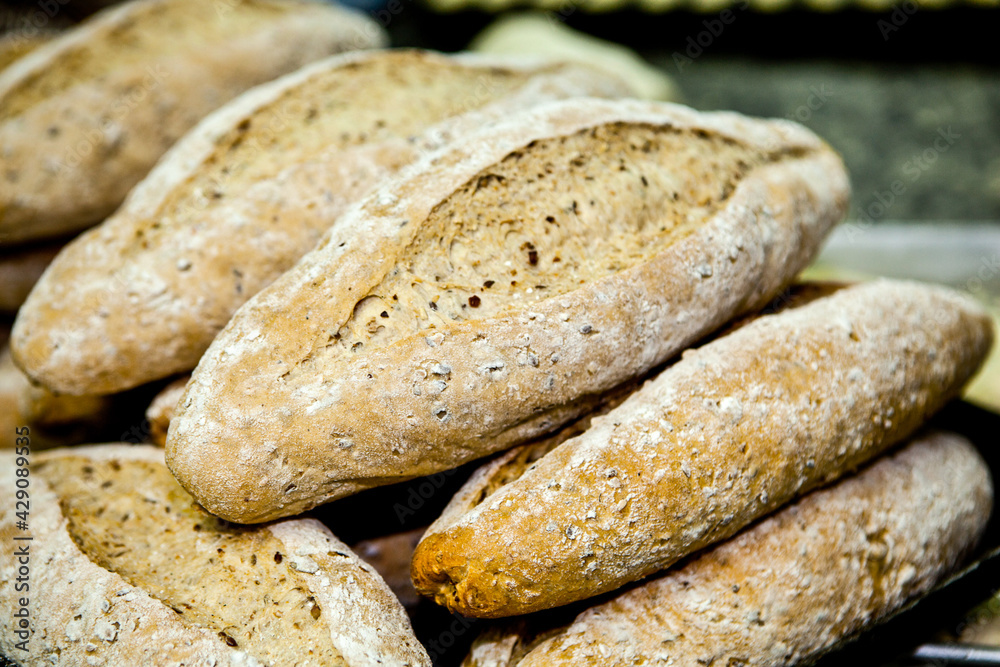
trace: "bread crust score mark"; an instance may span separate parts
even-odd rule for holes
[[[202,359],[180,404],[167,441],[168,464],[181,482],[210,510],[233,521],[252,522],[293,513],[368,488],[450,468],[543,434],[592,408],[603,392],[654,367],[737,314],[755,310],[779,292],[814,255],[824,235],[846,210],[847,182],[840,159],[812,134],[791,123],[757,121],[731,114],[700,114],[676,105],[578,100],[543,106],[430,157],[349,209],[314,252],[239,310]]]

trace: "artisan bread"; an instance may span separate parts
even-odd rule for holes
[[[449,138],[539,102],[573,96],[622,96],[630,90],[613,75],[576,65],[469,56],[449,57],[421,51],[382,51],[331,58],[249,92],[212,115],[185,137],[161,162],[114,216],[67,247],[21,311],[15,335],[15,354],[25,371],[39,382],[68,393],[111,393],[191,369],[237,308],[309,252],[346,206],[388,175]]]
[[[207,113],[244,90],[294,70],[311,61],[352,48],[369,48],[385,44],[384,33],[376,24],[359,13],[325,3],[296,0],[227,0],[223,4],[194,0],[135,0],[101,13],[34,50],[0,73],[0,152],[5,167],[0,182],[0,245],[53,236],[84,228],[110,214],[168,147]]]
[[[667,567],[683,557],[727,537],[812,488],[841,476],[912,434],[928,416],[957,395],[987,354],[992,340],[991,321],[976,303],[946,289],[904,282],[880,281],[842,289],[805,305],[756,320],[697,349],[692,350],[582,434],[545,454],[521,477],[462,514],[449,513],[430,528],[415,552],[412,572],[417,590],[468,616],[501,617],[550,608],[610,591]]]
[[[429,658],[414,637],[405,612],[378,575],[314,519],[292,520],[250,529],[235,527],[206,513],[178,486],[162,463],[162,450],[148,446],[111,445],[76,448],[32,455],[29,531],[16,529],[14,484],[0,484],[0,535],[6,545],[17,545],[13,537],[30,535],[30,593],[15,593],[14,582],[18,569],[11,546],[0,558],[0,650],[26,667],[45,664],[170,665],[351,665],[430,665]],[[22,596],[27,598],[31,629],[27,652],[18,650],[15,611]],[[14,454],[2,454],[1,468],[10,472],[15,466]]]
[[[954,434],[936,433],[918,437],[902,451],[829,488],[815,492],[684,565],[579,614],[568,627],[541,634],[514,628],[477,640],[463,667],[513,667],[662,665],[700,667],[705,665],[788,666],[808,663],[840,641],[869,628],[910,601],[926,593],[965,558],[981,536],[991,510],[993,489],[986,463],[966,440]]]
[[[252,522],[290,514],[370,487],[445,470],[543,434],[588,410],[602,392],[649,370],[732,317],[765,304],[811,259],[824,235],[845,211],[848,186],[840,159],[810,132],[790,122],[753,120],[732,114],[701,114],[676,105],[628,101],[574,100],[540,106],[426,159],[347,210],[316,250],[240,309],[199,363],[171,426],[167,444],[168,464],[181,482],[209,510],[233,521]]]
[[[0,251],[0,314],[15,314],[27,297],[34,285],[65,243],[57,242]]]

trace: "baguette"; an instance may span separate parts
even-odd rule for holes
[[[405,612],[380,577],[316,520],[293,520],[247,529],[232,526],[205,513],[175,482],[162,463],[162,450],[148,446],[107,445],[59,450],[31,457],[30,576],[29,616],[33,634],[28,638],[17,636],[15,611],[20,606],[13,582],[18,568],[10,548],[0,558],[0,650],[26,667],[46,664],[171,665],[339,665],[430,665],[429,657],[414,637]],[[26,534],[15,528],[14,484],[0,485],[0,535],[9,546],[14,536]],[[1,454],[0,469],[12,471],[16,463],[13,454]],[[15,645],[26,638],[29,651],[21,651]]]
[[[236,309],[310,250],[348,204],[428,148],[489,121],[543,101],[583,95],[621,96],[630,90],[614,76],[577,65],[467,56],[449,57],[418,51],[383,51],[334,57],[249,92],[206,119],[171,151],[112,218],[71,244],[59,257],[22,310],[15,333],[15,355],[22,367],[37,381],[65,393],[112,393],[191,369]]]
[[[993,489],[986,463],[966,440],[953,434],[937,433],[919,437],[902,451],[833,486],[814,493],[684,565],[580,613],[570,625],[536,637],[518,628],[477,639],[463,667],[498,667],[668,665],[675,667],[701,667],[705,665],[786,666],[808,663],[838,643],[874,625],[910,601],[926,593],[967,557],[983,532],[991,510]]]
[[[812,488],[845,474],[913,433],[927,417],[957,395],[988,353],[992,338],[991,321],[976,303],[946,289],[902,282],[880,281],[842,289],[798,308],[760,318],[700,348],[685,352],[682,358],[583,433],[540,458],[527,473],[463,514],[449,514],[430,528],[415,552],[412,571],[416,590],[455,611],[471,616],[500,617],[550,608],[610,591],[660,570],[691,553],[727,537]]]
[[[325,56],[352,48],[371,48],[385,44],[384,31],[360,13],[322,3],[299,0],[226,0],[223,4],[193,0],[135,0],[103,12],[25,55],[0,73],[0,147],[5,169],[0,181],[0,245],[54,236],[85,228],[111,213],[172,143],[210,111],[242,91]]]
[[[845,211],[848,186],[840,159],[812,134],[793,123],[756,121],[733,114],[701,114],[680,106],[629,101],[574,100],[538,107],[427,159],[347,210],[317,249],[238,311],[197,366],[167,437],[168,464],[184,486],[210,511],[237,522],[253,522],[290,514],[371,487],[445,470],[544,434],[594,406],[602,392],[649,370],[735,315],[758,308],[781,290],[815,253],[824,235]]]
[[[44,244],[27,248],[17,248],[4,252],[0,251],[0,314],[15,314],[24,302],[34,285],[65,243],[58,242]]]

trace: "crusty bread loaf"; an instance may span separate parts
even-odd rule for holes
[[[182,396],[190,377],[189,375],[184,375],[171,382],[158,393],[148,407],[145,414],[147,420],[149,424],[149,431],[151,443],[164,447],[170,422],[174,416],[177,404]]]
[[[0,180],[0,245],[61,234],[93,224],[115,210],[127,193],[173,142],[205,115],[240,92],[320,58],[349,49],[378,47],[386,42],[382,29],[359,13],[324,3],[301,0],[227,0],[221,4],[198,0],[135,0],[97,15],[21,58],[0,73],[0,150],[4,168]]]
[[[309,251],[350,202],[434,145],[539,102],[575,96],[623,96],[630,90],[616,77],[578,65],[468,56],[450,57],[419,51],[384,51],[336,56],[249,92],[207,118],[170,152],[114,216],[70,245],[58,258],[21,312],[15,335],[15,356],[28,374],[47,386],[69,393],[110,393],[191,369],[235,310]]]
[[[25,666],[46,664],[167,665],[340,665],[430,665],[429,659],[413,635],[404,611],[380,577],[315,520],[292,520],[249,529],[232,526],[206,513],[176,483],[162,463],[162,450],[148,446],[109,445],[68,449],[32,456],[29,531],[16,529],[14,484],[0,484],[0,539],[12,546],[14,535],[31,535],[29,616],[32,627],[28,653],[17,650],[14,612],[18,605],[14,584],[18,567],[10,547],[0,557],[0,650]],[[12,454],[1,454],[0,469],[12,471],[16,461]]]
[[[64,244],[60,243],[49,243],[28,247],[0,251],[0,314],[14,314],[24,302],[36,282]]]
[[[963,560],[981,536],[991,511],[992,485],[986,464],[969,442],[953,434],[936,433],[919,437],[904,450],[827,489],[817,491],[694,560],[581,613],[570,625],[538,640],[513,628],[502,634],[495,633],[476,642],[463,667],[515,667],[663,665],[690,667],[709,665],[744,665],[748,667],[783,667],[807,663],[838,642],[872,626],[909,601],[925,593]]]
[[[290,514],[363,489],[447,469],[548,432],[585,411],[601,393],[652,368],[735,315],[759,307],[778,292],[812,257],[825,233],[845,211],[848,184],[839,158],[812,134],[793,123],[758,121],[731,114],[703,114],[675,105],[628,101],[576,100],[541,106],[427,159],[347,210],[314,252],[239,310],[200,362],[172,424],[167,446],[168,466],[209,510],[234,521],[251,522]]]
[[[930,414],[957,395],[988,353],[992,338],[991,321],[976,303],[946,289],[902,282],[880,281],[842,289],[798,308],[760,318],[697,349],[686,351],[681,359],[582,434],[544,455],[523,475],[465,513],[450,513],[430,528],[415,552],[412,572],[417,590],[451,609],[470,616],[501,617],[549,608],[609,591],[665,568],[690,553],[727,537],[796,496],[852,470],[914,432]]]

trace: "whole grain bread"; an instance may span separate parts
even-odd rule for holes
[[[991,511],[993,489],[987,466],[973,446],[960,436],[939,432],[918,437],[903,450],[828,488],[815,492],[685,564],[579,614],[569,626],[544,633],[514,626],[476,640],[463,667],[618,666],[635,665],[783,667],[805,664],[843,640],[873,626],[910,601],[928,592],[963,560],[981,536]]]
[[[733,114],[701,114],[677,105],[592,99],[546,104],[428,157],[347,210],[313,253],[240,309],[199,363],[167,437],[168,464],[181,482],[211,511],[234,521],[251,522],[290,514],[371,487],[445,470],[543,434],[588,410],[603,392],[654,367],[737,314],[756,309],[780,291],[815,253],[824,235],[845,211],[848,186],[840,159],[814,135],[790,122],[753,120]]]
[[[167,149],[198,120],[239,93],[319,58],[350,49],[378,47],[386,42],[380,26],[359,13],[329,4],[302,0],[134,0],[101,13],[28,53],[0,73],[0,151],[4,168],[0,178],[0,246],[82,229],[110,214]]]
[[[692,350],[582,434],[539,458],[524,475],[462,513],[453,508],[430,528],[415,552],[412,573],[417,590],[456,611],[469,616],[501,617],[550,608],[610,591],[660,570],[691,553],[727,537],[807,491],[847,473],[913,433],[928,416],[957,395],[985,358],[992,340],[992,322],[976,303],[946,289],[904,282],[878,281],[842,289],[797,308],[757,319],[701,347]]]
[[[330,58],[244,94],[203,121],[164,158],[115,215],[71,244],[58,258],[21,312],[15,335],[15,354],[20,364],[36,381],[68,393],[111,393],[194,368],[211,341],[241,304],[275,279],[314,246],[347,205],[373,188],[380,180],[450,138],[540,102],[585,95],[615,97],[629,94],[629,88],[613,75],[578,65],[465,55],[450,57],[422,51],[379,51]]]
[[[29,36],[23,29],[0,35],[0,70],[7,68],[17,60],[54,38],[59,33],[52,31],[33,29]],[[34,28],[28,23],[27,27]]]
[[[378,574],[314,519],[292,520],[249,529],[231,525],[206,513],[177,485],[163,464],[162,450],[148,446],[106,445],[59,450],[31,456],[30,532],[16,529],[14,484],[0,485],[0,537],[13,546],[13,536],[30,534],[30,652],[16,650],[17,562],[10,548],[0,558],[0,650],[25,666],[57,664],[158,665],[286,665],[305,666],[430,665],[427,654],[415,639],[405,612]],[[0,470],[13,471],[16,461],[13,453],[0,454]]]

